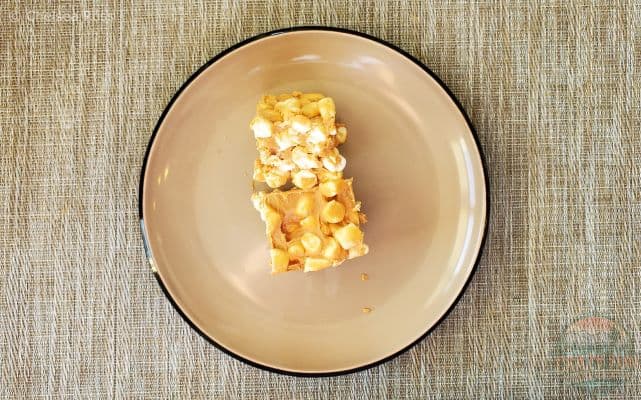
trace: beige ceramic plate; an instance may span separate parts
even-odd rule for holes
[[[296,28],[265,34],[241,43],[217,56],[190,78],[174,97],[158,122],[143,167],[140,198],[141,221],[150,263],[170,300],[197,331],[226,352],[251,364],[279,372],[308,375],[325,375],[349,372],[377,364],[405,350],[429,332],[447,314],[462,293],[479,257],[487,222],[487,183],[480,151],[472,129],[458,103],[429,70],[407,54],[379,40],[353,32],[324,28]],[[355,192],[370,220],[364,227],[371,254],[334,268],[314,273],[294,272],[271,277],[263,224],[250,202],[252,164],[257,153],[248,125],[260,95],[294,90],[322,92],[335,99],[339,120],[347,124],[351,135],[341,151],[348,160],[346,176],[355,177]],[[367,273],[370,279],[362,282],[360,273]],[[364,306],[373,309],[369,314],[362,313]]]

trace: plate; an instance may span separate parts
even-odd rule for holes
[[[488,185],[479,144],[471,124],[456,99],[429,69],[404,51],[373,37],[344,29],[303,27],[271,32],[246,40],[219,54],[192,75],[171,100],[155,128],[144,161],[140,185],[140,217],[147,256],[160,285],[181,315],[205,338],[229,354],[254,366],[293,375],[335,375],[370,367],[399,354],[424,337],[447,315],[463,292],[477,264],[486,231],[488,207]],[[263,224],[250,202],[252,165],[258,154],[248,125],[260,94],[295,91],[321,92],[335,99],[338,120],[348,125],[349,137],[341,152],[348,160],[345,176],[355,178],[354,191],[370,221],[363,228],[371,253],[340,266],[313,273],[294,272],[271,276]]]

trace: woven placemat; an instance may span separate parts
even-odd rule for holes
[[[6,0],[0,3],[0,356],[0,398],[224,398],[263,399],[411,398],[432,399],[485,398],[632,398],[641,392],[641,364],[638,356],[641,339],[641,89],[641,5],[633,0],[553,1],[506,0],[488,1],[212,1],[196,4],[180,1],[126,2],[29,2]],[[488,161],[492,192],[491,228],[480,266],[464,297],[447,319],[425,340],[404,355],[371,370],[347,376],[317,379],[285,377],[249,367],[218,351],[189,328],[164,297],[144,259],[137,214],[137,186],[143,154],[155,122],[175,90],[196,69],[221,50],[252,35],[277,28],[315,23],[354,29],[386,39],[421,59],[442,78],[464,105],[476,127]]]

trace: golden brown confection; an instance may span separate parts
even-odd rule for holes
[[[254,135],[259,156],[255,161],[253,179],[267,184],[273,191],[260,191],[252,194],[252,201],[266,225],[266,234],[269,241],[272,273],[276,273],[296,270],[315,271],[341,264],[346,260],[367,254],[369,248],[363,241],[364,235],[359,225],[367,221],[365,215],[360,212],[361,204],[355,200],[351,179],[342,179],[347,160],[339,153],[338,146],[347,140],[347,127],[335,122],[336,111],[333,99],[318,93],[293,92],[289,94],[263,96],[257,106],[257,113],[250,123]],[[283,191],[279,190],[291,182],[295,188]]]

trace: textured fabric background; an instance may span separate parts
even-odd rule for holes
[[[1,1],[0,11],[0,398],[297,398],[432,398],[632,398],[641,392],[641,269],[641,6],[639,2],[622,0],[370,1],[213,1],[195,4],[185,1]],[[142,157],[154,124],[175,90],[189,75],[212,56],[236,42],[263,31],[300,24],[321,24],[351,28],[381,37],[411,52],[436,72],[461,100],[477,129],[487,158],[492,186],[491,227],[482,262],[465,295],[446,321],[414,349],[377,368],[348,376],[314,379],[281,376],[249,367],[221,353],[192,331],[167,302],[144,260],[137,215],[137,187]],[[582,369],[576,360],[559,356],[568,325],[584,317],[604,316],[625,333],[627,352],[622,364],[594,364]],[[615,388],[582,387],[576,383],[609,371],[614,374]]]

